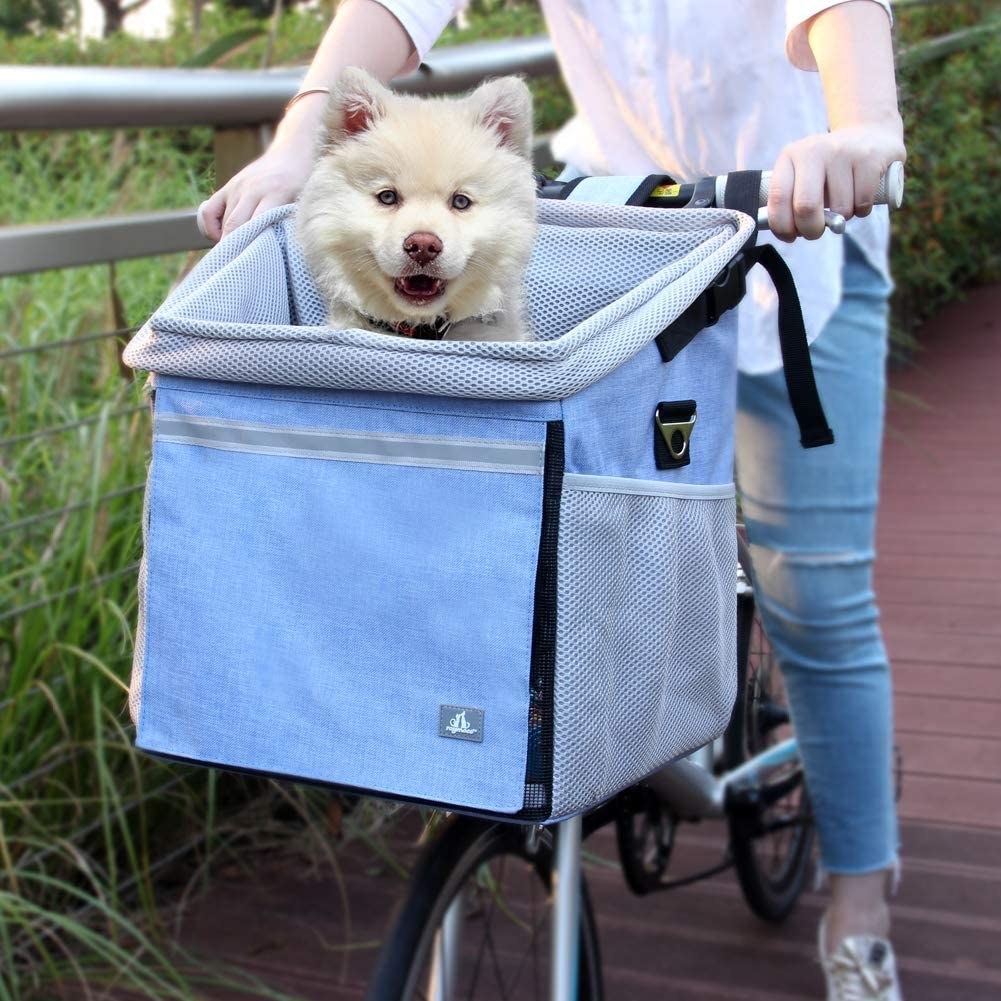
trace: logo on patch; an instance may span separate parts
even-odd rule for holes
[[[446,737],[479,742],[483,741],[483,722],[484,714],[483,710],[474,708],[443,705],[440,708],[439,735]]]

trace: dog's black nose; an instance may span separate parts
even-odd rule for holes
[[[415,232],[406,237],[403,243],[403,248],[406,254],[412,258],[416,263],[422,266],[426,265],[435,259],[443,251],[442,243],[436,235],[428,232]]]

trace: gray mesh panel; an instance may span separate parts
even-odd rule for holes
[[[526,283],[527,303],[536,340],[529,342],[426,342],[356,330],[336,330],[322,325],[323,308],[297,247],[287,236],[293,223],[291,206],[272,211],[240,228],[210,253],[161,307],[126,350],[125,359],[132,367],[193,378],[326,388],[367,389],[495,399],[563,399],[595,382],[642,348],[676,318],[740,249],[754,224],[748,217],[726,210],[671,211],[542,201],[539,206],[540,232]]]
[[[728,721],[736,686],[736,552],[733,499],[703,499],[565,490],[561,507],[559,565],[559,613],[554,711],[553,815],[560,818],[602,801],[667,762],[720,735]]]

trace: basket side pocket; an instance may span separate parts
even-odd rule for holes
[[[556,726],[553,774],[553,814],[560,817],[605,799],[673,759],[716,737],[728,723],[735,691],[736,641],[734,493],[731,488],[681,487],[599,477],[568,475],[564,484],[559,561],[559,616],[554,711]]]

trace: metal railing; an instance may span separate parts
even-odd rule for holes
[[[0,131],[211,126],[215,131],[216,176],[219,182],[228,178],[266,147],[272,127],[304,74],[303,67],[252,71],[248,70],[0,66]],[[197,230],[194,205],[190,209],[131,216],[0,228],[0,276],[19,274],[205,248],[209,245]],[[417,71],[394,82],[395,88],[414,93],[452,93],[465,90],[487,77],[515,73],[531,77],[556,74],[558,65],[548,37],[465,44],[433,51]]]

